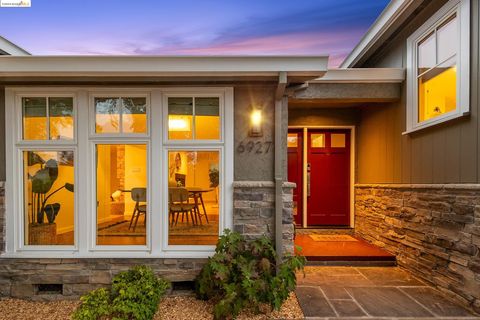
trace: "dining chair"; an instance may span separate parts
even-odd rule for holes
[[[133,231],[135,231],[137,224],[140,215],[144,215],[144,225],[146,225],[146,213],[147,209],[146,200],[146,188],[132,188],[130,194],[131,192],[131,197],[134,202],[135,200],[135,205],[131,220],[130,222],[129,229],[129,231],[133,223]]]
[[[169,213],[171,217],[171,221],[172,225],[177,225],[180,213],[182,216],[182,223],[184,220],[184,216],[186,215],[187,224],[189,221],[189,213],[193,224],[197,224],[196,217],[194,210],[195,206],[193,203],[189,203],[189,193],[186,188],[178,187],[173,187],[169,189]]]

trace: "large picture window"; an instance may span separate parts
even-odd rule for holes
[[[6,254],[16,257],[47,257],[56,258],[91,257],[120,258],[173,257],[204,258],[214,252],[215,245],[224,229],[232,227],[233,139],[233,88],[119,88],[53,87],[6,88],[6,154],[7,180],[6,191],[7,203]]]
[[[416,32],[407,40],[409,73],[407,77],[407,132],[423,128],[464,115],[469,109],[469,0],[451,0],[443,7]]]
[[[147,181],[148,177],[147,166],[147,146],[143,144],[96,144],[96,187],[97,209],[97,245],[146,245],[147,211]]]
[[[74,245],[74,215],[75,211],[74,198],[74,152],[69,150],[61,151],[30,150],[21,152],[23,156],[24,180],[24,241],[24,245]]]
[[[172,150],[168,152],[168,170],[169,174],[168,191],[168,206],[169,224],[168,245],[215,245],[219,235],[219,210],[221,199],[219,198],[220,182],[219,151]]]

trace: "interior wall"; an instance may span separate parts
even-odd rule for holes
[[[479,125],[478,113],[479,109],[478,92],[480,88],[478,78],[479,54],[479,26],[478,19],[480,15],[478,1],[471,1],[472,26],[471,30],[470,115],[462,118],[406,135],[401,135],[406,129],[406,89],[404,84],[402,91],[402,99],[397,103],[362,108],[358,129],[358,183],[480,183],[480,173],[478,169],[480,165],[479,132]],[[420,14],[390,43],[385,45],[385,49],[370,60],[363,66],[374,67],[398,67],[400,62],[402,66],[406,68],[406,39],[417,28],[439,7],[437,2],[435,7],[427,7],[424,12]]]

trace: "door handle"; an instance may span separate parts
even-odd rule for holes
[[[307,165],[307,196],[310,197],[311,193],[311,165],[309,162]]]

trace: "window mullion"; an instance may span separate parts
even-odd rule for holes
[[[49,105],[49,97],[46,97],[46,124],[47,136],[47,140],[51,141],[50,130],[50,126]]]
[[[122,134],[123,134],[123,100],[120,96],[117,100],[119,105],[119,133]]]

